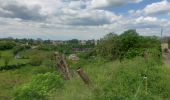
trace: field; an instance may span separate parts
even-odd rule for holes
[[[95,60],[82,61],[82,63],[86,63],[86,64],[82,66],[85,72],[89,77],[91,81],[92,85],[92,88],[90,88],[84,84],[80,77],[79,77],[76,73],[74,78],[70,81],[66,81],[64,87],[60,90],[56,90],[50,97],[51,100],[95,100],[101,98],[101,100],[107,100],[112,98],[123,99],[130,99],[135,98],[135,100],[143,100],[141,99],[145,97],[141,97],[145,91],[142,74],[143,74],[147,73],[148,77],[148,81],[149,85],[148,88],[148,95],[144,98],[151,98],[147,100],[158,98],[161,100],[165,100],[162,98],[170,98],[170,93],[168,90],[164,91],[164,89],[170,88],[168,85],[170,84],[169,74],[170,70],[164,65],[157,65],[157,63],[151,59],[150,63],[146,64],[144,59],[139,57],[138,57],[131,60],[127,60],[123,62],[118,61],[110,62],[106,62],[101,59]],[[0,97],[3,99],[8,99],[10,100],[13,96],[14,90],[24,84],[29,82],[38,74],[44,73],[52,71],[48,67],[44,65],[38,66],[34,66],[28,65],[20,69],[5,71],[1,71],[0,76],[0,87],[2,91],[0,91]],[[76,65],[77,64],[72,64],[72,68],[75,69]],[[138,93],[136,94],[137,90],[140,85],[141,87]],[[148,68],[147,72],[145,72],[145,68],[147,68],[148,66]],[[166,80],[165,84],[164,80]],[[131,88],[130,90],[129,92],[129,88]]]
[[[0,66],[5,66],[5,60],[4,62],[5,57],[7,57],[9,58],[9,62],[8,65],[11,66],[18,64],[26,64],[26,66],[20,66],[22,67],[18,69],[8,70],[2,70],[0,73],[0,96],[1,100],[3,99],[6,100],[10,100],[12,97],[13,91],[11,90],[15,90],[16,87],[20,86],[20,85],[28,82],[32,80],[31,79],[35,76],[40,73],[44,73],[50,71],[49,68],[44,65],[36,66],[30,65],[29,63],[30,59],[16,59],[13,54],[12,51],[13,50],[7,50],[5,51],[0,51],[1,53]],[[21,53],[25,54],[29,54],[30,53],[31,55],[33,51],[34,53],[34,50],[28,50]]]
[[[9,65],[21,64],[25,64],[28,63],[29,60],[27,59],[15,59],[13,53],[12,55],[12,50],[9,50],[5,51],[0,51],[1,55],[1,58],[5,58],[3,59],[0,59],[0,66],[4,66],[5,65],[5,61],[3,60],[6,58],[10,60]]]
[[[164,63],[168,59],[164,60],[163,58],[159,39],[154,37],[144,37],[140,36],[133,30],[129,30],[119,36],[111,34],[109,34],[102,39],[98,45],[87,45],[83,46],[73,40],[72,41],[62,45],[55,45],[49,44],[42,42],[38,42],[34,39],[34,44],[25,45],[29,40],[25,43],[22,39],[19,43],[18,40],[15,45],[9,49],[6,45],[1,47],[0,54],[0,65],[1,69],[0,74],[0,100],[170,100],[170,70],[168,64]],[[89,79],[88,84],[83,81],[81,75],[77,73],[78,67],[82,69],[84,73]],[[73,53],[80,59],[78,60],[72,60],[69,55]],[[74,52],[75,48],[82,51]],[[68,70],[61,71],[66,68]],[[38,48],[31,48],[35,46]],[[10,41],[8,40],[2,40],[5,41]],[[86,77],[85,81],[88,80]]]

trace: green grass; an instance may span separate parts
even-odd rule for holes
[[[121,63],[118,61],[111,62],[103,64],[95,64],[93,63],[86,65],[83,66],[85,72],[88,75],[92,82],[92,88],[89,89],[83,82],[79,77],[78,75],[73,79],[71,81],[67,81],[65,87],[62,91],[57,91],[51,98],[51,100],[104,100],[126,100],[124,99],[130,100],[135,99],[133,100],[153,100],[157,99],[161,100],[170,99],[170,78],[168,77],[169,73],[168,74],[169,70],[163,65],[151,60],[149,63],[145,63],[145,60],[142,58],[136,58],[132,60],[127,60]],[[145,73],[148,77],[148,95],[143,94],[145,93],[145,92],[143,80],[144,75]],[[135,98],[133,97],[136,93],[139,86],[140,85],[142,86],[141,87]],[[145,69],[147,69],[146,73]]]
[[[25,64],[29,62],[29,59],[15,59],[13,54],[12,51],[13,50],[7,50],[5,51],[0,51],[1,52],[0,65],[0,66],[4,66],[5,64],[5,58],[8,57],[9,59],[9,64],[7,65],[12,65],[21,64]]]
[[[48,67],[44,66],[46,65],[34,66],[28,65],[24,67],[19,69],[5,71],[0,71],[0,100],[11,100],[12,98],[13,93],[15,89],[23,84],[30,82],[34,76],[38,75],[36,74],[46,73],[52,71],[54,71]],[[27,64],[29,61],[29,59],[15,59],[12,50],[6,50],[4,51],[0,51],[1,55],[0,62],[0,66],[4,66],[5,65],[4,60],[5,57],[9,57],[10,58],[9,63],[8,65],[23,64]],[[22,55],[31,56],[35,54],[36,50],[26,50],[21,52]]]
[[[1,71],[0,74],[0,99],[2,100],[3,98],[7,98],[4,100],[11,100],[12,98],[13,91],[18,87],[23,84],[31,81],[33,77],[40,73],[44,73],[49,72],[49,71],[48,67],[44,66],[28,66],[24,67],[20,69],[5,71]]]
[[[63,89],[58,90],[54,92],[50,98],[50,100],[98,100],[96,99],[103,100],[145,100],[143,99],[150,100],[156,100],[154,99],[163,100],[170,100],[170,70],[164,65],[160,63],[161,61],[157,59],[151,57],[147,63],[144,58],[137,57],[131,60],[126,60],[122,62],[117,61],[111,62],[107,62],[102,59],[81,60],[78,62],[72,63],[70,61],[71,66],[75,72],[74,78],[72,80],[66,81]],[[42,73],[53,72],[55,69],[50,69],[46,64],[39,66],[31,66],[29,65],[20,69],[13,70],[7,71],[0,71],[0,99],[12,100],[12,95],[15,90],[23,84],[31,82],[32,78],[38,74]],[[82,67],[87,75],[88,75],[90,79],[92,84],[91,88],[85,85],[79,76],[77,75],[76,70],[77,67]],[[145,73],[148,77],[148,93],[146,96],[143,79]],[[22,59],[15,59],[13,58],[10,62],[10,64],[19,63],[27,63],[28,60]],[[7,51],[1,51],[2,57],[8,56],[12,57],[12,51],[11,50]],[[21,53],[27,55],[31,55],[38,51],[33,50],[29,50]],[[141,86],[138,93],[136,94],[137,91],[140,84]],[[52,52],[46,52],[40,51],[44,53],[49,54]],[[3,65],[3,61],[0,60],[0,64]]]

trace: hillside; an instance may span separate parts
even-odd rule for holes
[[[124,32],[120,35],[112,34],[108,34],[98,41],[98,45],[94,45],[94,43],[88,42],[88,44],[80,44],[78,40],[72,40],[68,41],[63,44],[55,45],[49,42],[48,43],[45,41],[37,42],[37,40],[6,40],[4,39],[0,41],[1,46],[0,55],[0,99],[3,100],[145,100],[170,100],[170,70],[167,66],[169,63],[169,54],[163,57],[162,53],[160,41],[158,37],[151,37],[141,36],[134,30],[129,30]],[[71,59],[72,57],[76,57],[76,59]],[[164,63],[164,58],[166,63]]]

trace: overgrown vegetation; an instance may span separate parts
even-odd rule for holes
[[[11,49],[16,45],[15,42],[11,41],[0,41],[0,50],[6,50]]]
[[[63,86],[64,85],[63,80],[60,76],[61,75],[59,75],[55,73],[46,73],[44,74],[39,74],[30,82],[17,89],[14,94],[14,100],[44,100],[49,98],[52,92],[56,91],[56,89],[61,89]]]
[[[151,37],[141,36],[134,30],[128,30],[119,35],[111,33],[107,35],[99,41],[98,45],[96,46],[89,41],[88,40],[86,45],[82,45],[79,40],[74,39],[72,40],[66,41],[62,44],[54,44],[49,40],[44,41],[40,39],[35,40],[31,39],[26,39],[4,40],[0,41],[0,42],[4,41],[9,42],[13,41],[14,44],[12,48],[1,49],[0,54],[0,66],[4,66],[1,68],[9,68],[9,70],[5,70],[0,72],[0,98],[10,100],[12,99],[17,100],[98,100],[145,100],[170,100],[170,83],[169,74],[170,70],[166,68],[164,64],[163,65],[162,52],[160,46],[160,41],[158,37]],[[75,53],[81,59],[78,61],[74,61],[67,59],[67,61],[71,67],[74,74],[72,80],[66,80],[61,77],[60,74],[56,68],[56,58],[53,52],[57,52],[65,54],[68,58],[69,54]],[[90,79],[92,84],[90,88],[86,86],[80,78],[76,73],[76,68],[82,67]],[[19,65],[22,65],[18,69],[14,69]],[[146,82],[146,76],[147,78],[147,85]],[[15,57],[19,55],[19,58]]]
[[[16,54],[22,51],[25,50],[32,48],[28,45],[23,45],[21,46],[17,45],[19,46],[15,46],[13,52],[14,55],[18,55]]]
[[[133,58],[137,56],[143,56],[144,52],[149,48],[156,48],[161,50],[160,46],[160,42],[158,38],[156,37],[149,37],[139,36],[137,32],[134,30],[130,30],[126,31],[122,34],[118,36],[119,35],[113,34],[111,33],[107,35],[102,39],[100,40],[99,44],[96,48],[96,54],[100,56],[105,57],[107,59],[114,60],[112,59],[117,59],[121,60],[125,58]]]

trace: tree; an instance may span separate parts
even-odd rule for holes
[[[98,55],[104,57],[108,59],[116,59],[117,57],[117,48],[119,43],[119,39],[118,35],[111,33],[108,34],[103,37],[105,38],[102,38],[99,42],[99,43],[96,48],[96,51]]]
[[[145,49],[152,48],[160,49],[160,42],[158,38],[156,37],[151,37],[139,36],[139,35],[136,31],[131,29],[124,32],[120,35],[119,36],[115,34],[111,33],[108,34],[101,39],[95,50],[96,50],[96,54],[103,57],[111,60],[116,59],[122,60],[123,58],[127,58],[129,59],[138,56],[143,56]]]
[[[34,66],[38,66],[42,64],[45,58],[45,55],[43,53],[39,53],[37,52],[36,54],[32,56],[30,60],[30,64]]]
[[[0,60],[2,56],[1,52],[0,51]]]
[[[15,42],[7,41],[0,41],[0,50],[4,50],[11,49],[16,45]]]
[[[76,39],[73,39],[68,41],[70,44],[78,44],[80,42]]]
[[[6,56],[5,58],[4,56],[4,62],[5,66],[8,66],[9,65],[10,57]]]

